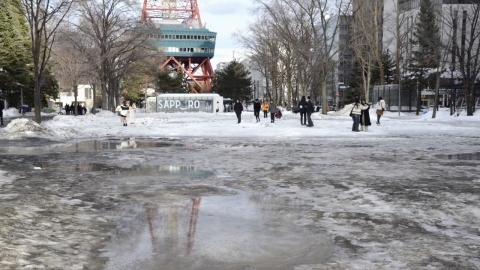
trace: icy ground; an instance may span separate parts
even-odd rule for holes
[[[287,113],[273,124],[262,116],[260,123],[256,123],[251,112],[244,113],[242,124],[237,124],[234,114],[138,114],[135,123],[124,128],[113,113],[103,112],[95,116],[57,116],[39,125],[25,119],[12,120],[7,127],[0,129],[0,269],[352,269],[480,269],[480,177],[479,116],[451,116],[443,109],[436,119],[431,119],[431,111],[423,115],[388,113],[381,119],[381,126],[373,125],[368,132],[351,133],[351,119],[344,113],[313,114],[315,128],[300,127],[299,116]]]

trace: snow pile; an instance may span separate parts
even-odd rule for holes
[[[18,109],[14,108],[8,108],[10,109],[5,109],[3,112],[3,117],[17,117],[21,116],[21,113],[19,113]]]
[[[7,132],[12,133],[24,133],[28,135],[36,134],[41,135],[39,134],[48,135],[53,135],[53,132],[49,127],[43,126],[29,119],[23,118],[19,118],[10,122],[5,129]]]

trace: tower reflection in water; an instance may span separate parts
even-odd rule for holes
[[[149,203],[145,204],[145,209],[147,221],[151,242],[151,249],[153,254],[177,254],[181,253],[189,255],[194,245],[196,228],[202,199],[200,198],[192,198],[188,201],[178,205],[160,206]]]

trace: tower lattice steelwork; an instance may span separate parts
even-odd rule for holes
[[[197,88],[202,92],[210,92],[214,75],[212,66],[210,60],[214,55],[216,33],[210,31],[203,26],[198,5],[197,0],[144,0],[141,21],[151,21],[158,26],[158,33],[151,36],[158,47],[162,47],[168,59],[162,65],[163,68],[180,69],[184,72],[186,81],[193,92],[198,93]]]

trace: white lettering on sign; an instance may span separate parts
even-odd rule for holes
[[[176,110],[174,109],[185,110],[191,110],[200,109],[200,101],[198,100],[187,100],[182,102],[181,100],[177,100],[171,99],[173,100],[158,100],[157,105],[158,105],[158,109],[162,110],[163,109],[171,109]]]

